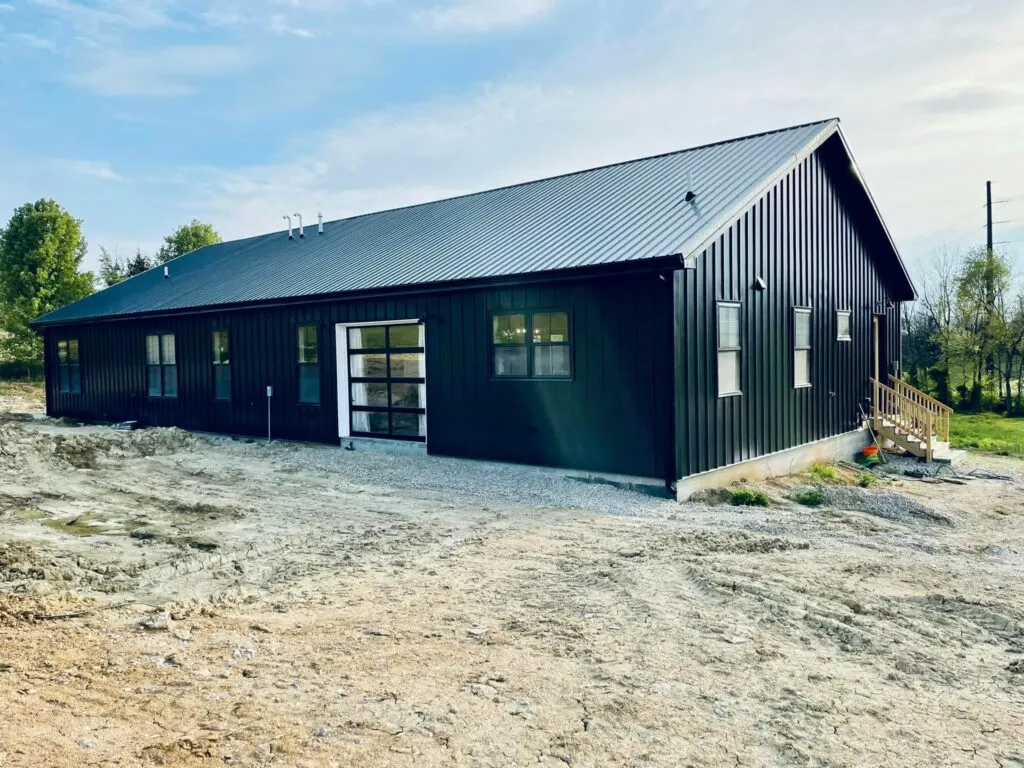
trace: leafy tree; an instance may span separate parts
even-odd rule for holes
[[[105,287],[110,287],[151,268],[156,265],[138,249],[135,256],[129,259],[123,259],[116,254],[112,255],[106,248],[100,247],[100,279]]]
[[[157,263],[163,263],[205,246],[222,242],[222,239],[212,226],[196,219],[192,221],[179,227],[171,234],[164,238],[164,243],[160,248],[156,256]]]
[[[28,327],[28,322],[46,313],[84,297],[93,291],[93,275],[79,271],[86,252],[87,245],[81,234],[81,223],[53,200],[41,199],[17,208],[6,227],[0,230],[0,346],[7,357],[30,365],[42,362],[42,343],[40,337]]]

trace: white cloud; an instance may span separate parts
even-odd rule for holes
[[[77,174],[91,177],[105,181],[120,182],[127,181],[124,177],[114,171],[111,165],[106,162],[101,162],[81,160],[67,160],[65,161],[59,161],[59,165],[66,171]]]
[[[523,26],[546,17],[553,11],[556,5],[556,0],[451,0],[450,4],[437,6],[415,14],[416,21],[436,30],[460,32],[464,31],[481,32],[504,28]]]
[[[201,79],[235,74],[245,69],[251,61],[250,55],[241,47],[220,45],[179,45],[144,51],[121,52],[108,50],[83,63],[80,69],[68,78],[75,85],[103,96],[141,96],[170,97],[187,95],[195,90],[196,82]]]
[[[1024,32],[1024,8],[1006,0],[997,25],[952,10],[920,22],[924,0],[908,5],[898,16],[879,14],[875,0],[836,27],[831,12],[808,2],[805,25],[793,27],[768,6],[714,4],[695,21],[672,6],[634,37],[613,42],[585,41],[561,62],[450,97],[376,112],[294,139],[281,149],[282,162],[237,169],[202,169],[189,173],[190,208],[207,211],[226,235],[247,235],[276,228],[282,211],[322,209],[333,217],[487,188],[831,116],[840,116],[856,156],[900,245],[943,236],[947,224],[980,211],[985,173],[1021,167],[1011,137],[1024,135],[1024,51],[1018,43]],[[933,42],[939,38],[946,40],[940,53]]]
[[[277,34],[285,34],[305,38],[313,38],[317,37],[316,33],[307,29],[290,26],[282,15],[277,14],[270,17],[270,27],[273,32]]]
[[[12,33],[10,37],[30,47],[41,50],[52,50],[56,47],[54,41],[29,33]]]
[[[0,13],[11,12],[16,11],[15,6],[8,3],[0,3]]]

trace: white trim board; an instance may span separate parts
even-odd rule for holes
[[[338,419],[338,429],[339,439],[351,438],[349,387],[349,354],[347,329],[354,327],[363,327],[422,324],[420,318],[409,318],[397,320],[337,323],[335,326],[336,350]],[[424,430],[424,445],[429,431],[429,412],[424,394],[425,423]],[[426,381],[426,332],[424,328],[424,378]]]

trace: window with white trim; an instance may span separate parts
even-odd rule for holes
[[[794,387],[808,387],[812,386],[811,373],[812,346],[811,341],[811,308],[794,308],[794,319],[793,323],[794,333]]]
[[[740,375],[741,363],[740,304],[729,302],[718,302],[718,325],[717,330],[718,346],[717,372],[719,397],[741,394]]]
[[[59,393],[76,394],[81,394],[81,385],[79,363],[79,343],[77,339],[67,339],[57,341],[59,376]]]
[[[212,361],[214,385],[214,398],[218,400],[229,401],[231,397],[231,379],[229,338],[227,330],[214,330],[212,334]]]
[[[147,356],[147,384],[149,397],[176,398],[178,393],[178,384],[175,337],[172,333],[146,336]]]
[[[836,315],[837,341],[852,341],[851,328],[851,311],[837,310]]]
[[[318,325],[299,325],[298,330],[298,370],[299,402],[305,404],[320,405],[319,329]]]

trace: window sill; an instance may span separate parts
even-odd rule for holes
[[[721,399],[737,397],[743,396],[741,391],[736,391],[738,392],[719,393],[718,398]]]
[[[809,383],[807,384],[796,384],[794,385],[794,389],[811,389],[814,385]]]
[[[839,337],[838,339],[837,337],[837,342],[852,342],[852,337]]]

